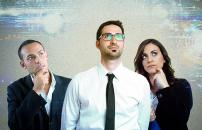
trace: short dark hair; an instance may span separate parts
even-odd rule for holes
[[[147,39],[145,40],[139,45],[136,55],[134,59],[134,63],[135,71],[136,71],[141,74],[145,76],[148,80],[148,74],[144,69],[142,62],[143,58],[142,56],[144,51],[145,46],[150,43],[151,43],[157,46],[160,50],[162,54],[165,61],[165,62],[162,69],[163,69],[164,72],[168,81],[169,85],[171,85],[174,81],[175,78],[174,73],[175,72],[171,65],[171,60],[165,48],[158,40],[154,39]]]
[[[101,37],[102,31],[102,30],[105,26],[110,25],[115,25],[121,28],[123,35],[124,33],[124,29],[121,21],[117,20],[109,20],[111,21],[107,21],[103,23],[99,26],[98,31],[97,29],[96,39],[99,40],[100,35]]]
[[[23,61],[23,56],[21,52],[22,48],[27,45],[30,44],[34,43],[35,42],[41,45],[43,48],[44,50],[44,47],[41,42],[34,40],[28,39],[30,40],[27,40],[23,41],[18,49],[18,55],[21,61],[22,59]]]

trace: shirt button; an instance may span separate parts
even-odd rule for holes
[[[164,96],[161,94],[156,95],[159,97],[157,98],[162,98]]]

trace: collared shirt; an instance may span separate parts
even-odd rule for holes
[[[151,100],[151,107],[155,112],[158,104],[158,99],[156,95],[151,91],[150,94],[151,98],[150,96]]]
[[[54,76],[52,72],[50,72],[52,81],[47,95],[46,94],[43,90],[40,94],[45,100],[47,102],[45,106],[46,110],[48,115],[50,115],[50,106],[52,98],[52,94],[55,88],[56,82]],[[33,82],[33,78],[31,75],[32,80]]]
[[[83,72],[75,76],[70,83],[67,90],[63,106],[62,115],[61,126],[61,130],[104,130],[105,123],[106,101],[106,88],[108,80],[106,74],[109,72],[101,65],[96,66],[85,72]],[[143,76],[131,71],[126,68],[121,64],[112,73],[116,76],[113,80],[114,89],[115,97],[115,130],[147,130],[149,122],[150,114],[150,91],[149,84]]]

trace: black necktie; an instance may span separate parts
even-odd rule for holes
[[[105,126],[105,130],[114,130],[115,124],[115,98],[114,94],[113,81],[114,76],[115,78],[114,74],[107,74],[108,78],[108,80],[106,92],[106,117]]]

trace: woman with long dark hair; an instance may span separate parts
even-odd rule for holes
[[[193,103],[191,87],[189,83],[186,79],[179,79],[174,76],[174,70],[171,66],[171,61],[165,48],[160,42],[154,39],[146,39],[140,44],[136,55],[134,61],[135,71],[145,76],[148,80],[150,84],[152,103],[151,121],[156,120],[162,130],[188,130],[187,123]]]

